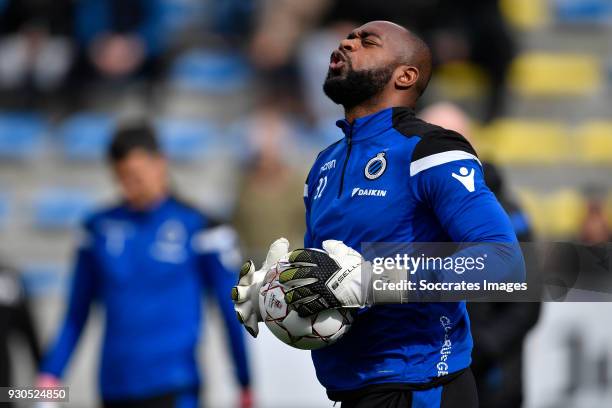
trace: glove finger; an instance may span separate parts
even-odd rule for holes
[[[351,256],[356,256],[360,257],[359,253],[343,243],[342,241],[334,240],[327,240],[322,243],[323,249],[329,254],[336,257]]]
[[[324,251],[318,249],[312,248],[307,249],[297,249],[290,252],[288,259],[289,263],[300,263],[300,262],[308,264],[316,265],[316,262],[314,262],[313,254],[320,253],[324,253]]]
[[[314,297],[310,299],[306,299],[301,303],[295,307],[297,312],[300,317],[307,317],[320,312],[330,309],[330,307],[325,300],[321,297]]]
[[[253,314],[245,321],[244,326],[247,331],[252,337],[256,338],[259,332],[258,323],[257,319]]]
[[[284,256],[289,252],[289,242],[286,238],[282,237],[272,243],[270,247],[262,268],[266,270],[276,263]]]
[[[286,304],[291,305],[298,304],[305,299],[314,296],[319,296],[314,293],[311,289],[306,286],[296,288],[292,289],[286,292],[284,298]]]
[[[242,266],[239,273],[239,278],[238,285],[243,286],[247,286],[252,283],[253,277],[255,270],[255,266],[253,260],[247,260]]]
[[[283,284],[282,285],[285,289],[289,290],[301,288],[312,284],[318,282],[317,278],[310,277],[312,278],[308,278],[296,279],[290,280]]]
[[[250,286],[234,286],[231,291],[231,297],[233,302],[236,303],[241,303],[245,302],[250,299],[249,298],[249,293]]]
[[[299,265],[293,264],[288,264],[282,271],[279,275],[279,283],[284,284],[295,279],[304,279],[311,278],[310,273],[313,267],[304,267]]]
[[[253,307],[250,302],[243,302],[245,303],[236,304],[234,305],[234,309],[237,315],[239,322],[240,320],[243,325],[245,320],[246,321],[247,321],[253,313]]]

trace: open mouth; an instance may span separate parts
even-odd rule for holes
[[[331,53],[330,60],[329,68],[334,71],[340,70],[344,66],[346,62],[346,58],[345,57],[338,49]]]

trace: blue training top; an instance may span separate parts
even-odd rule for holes
[[[484,182],[481,165],[471,145],[460,134],[419,120],[410,108],[390,108],[356,120],[351,124],[344,120],[336,122],[346,136],[320,153],[308,176],[304,192],[307,230],[303,246],[320,248],[324,239],[340,240],[359,252],[363,242],[487,242],[516,243],[516,237],[508,217]],[[336,392],[357,390],[368,385],[382,383],[425,384],[468,367],[471,361],[472,341],[468,316],[464,302],[423,303],[396,305],[378,305],[361,310],[350,331],[334,345],[311,352],[318,378],[331,396]],[[525,271],[521,251],[500,251],[492,255],[501,263],[513,265]]]
[[[229,294],[238,277],[227,265],[236,266],[238,258],[235,233],[227,226],[214,226],[206,216],[171,196],[151,210],[146,212],[134,211],[123,205],[100,211],[85,222],[83,236],[77,253],[76,262],[65,319],[57,340],[43,360],[42,371],[60,377],[74,349],[87,318],[91,302],[97,299],[105,308],[105,326],[101,360],[100,383],[102,398],[109,400],[147,397],[198,387],[200,381],[196,361],[196,347],[200,333],[202,293],[211,292],[216,297],[227,331],[239,383],[245,387],[250,382],[243,332],[237,320]]]

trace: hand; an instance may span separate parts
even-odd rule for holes
[[[269,251],[263,264],[259,270],[255,270],[255,266],[252,260],[247,261],[241,268],[238,285],[233,287],[231,294],[238,320],[253,337],[257,337],[258,333],[258,323],[263,321],[259,308],[259,292],[266,274],[273,265],[277,264],[280,259],[288,254],[289,248],[289,243],[287,239],[283,238],[279,238],[270,246]]]
[[[279,276],[279,282],[289,289],[285,295],[286,303],[296,309],[300,317],[306,317],[327,309],[345,307],[362,307],[365,303],[365,298],[361,285],[361,271],[362,259],[360,254],[340,241],[328,240],[322,243],[324,251],[316,249],[300,249],[292,251],[289,255],[288,263],[282,266],[282,271]]]
[[[40,373],[37,378],[36,387],[41,388],[48,388],[57,387],[61,386],[61,383],[60,379],[55,376],[51,374],[45,373]]]
[[[240,397],[240,408],[252,408],[254,405],[254,400],[253,395],[250,389],[251,388],[244,388],[241,390]]]

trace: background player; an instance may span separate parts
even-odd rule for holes
[[[122,203],[99,211],[84,222],[83,234],[77,254],[73,279],[64,322],[57,338],[42,362],[41,385],[49,385],[59,380],[75,347],[87,319],[91,303],[95,300],[105,307],[105,329],[101,362],[100,387],[104,406],[165,407],[197,407],[200,380],[196,360],[196,351],[200,330],[202,293],[207,291],[216,297],[227,329],[238,382],[242,388],[241,407],[251,406],[249,369],[243,337],[226,294],[235,278],[229,268],[236,257],[236,236],[229,227],[216,225],[202,213],[176,198],[170,190],[166,160],[161,152],[152,129],[144,124],[122,128],[116,133],[108,151],[108,159],[122,193]]]
[[[431,74],[431,52],[423,41],[405,28],[389,22],[374,21],[353,30],[332,54],[324,91],[329,98],[344,107],[345,119],[336,122],[346,136],[320,153],[307,179],[305,194],[307,232],[304,241],[305,248],[323,248],[326,252],[300,249],[289,254],[290,266],[279,277],[290,289],[285,300],[304,316],[332,307],[356,307],[366,303],[361,288],[359,268],[346,268],[347,261],[364,242],[443,242],[510,243],[516,248],[516,237],[507,216],[484,182],[481,165],[471,145],[459,134],[419,120],[414,115],[415,104],[426,88]],[[350,331],[339,342],[312,353],[318,379],[324,385],[331,400],[342,401],[342,407],[477,407],[478,401],[474,379],[469,369],[472,343],[465,303],[429,303],[377,306],[361,310]],[[234,292],[237,313],[253,335],[257,333],[258,309],[249,296],[261,278],[250,262],[242,270],[247,272]],[[489,261],[508,269],[524,271],[523,258],[518,250],[503,251],[490,246]],[[266,265],[286,248],[286,244],[278,240],[272,247]],[[359,191],[381,192],[363,194]]]

